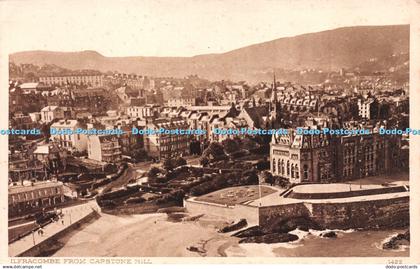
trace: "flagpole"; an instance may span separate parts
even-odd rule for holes
[[[260,183],[261,179],[260,177],[258,181],[259,182],[258,186],[259,192],[259,205],[261,208],[261,181]]]

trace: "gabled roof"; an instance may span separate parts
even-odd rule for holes
[[[47,106],[42,109],[40,110],[43,112],[54,111],[58,109],[60,107],[56,106]]]
[[[257,107],[245,107],[243,110],[244,112],[248,114],[248,115],[254,123],[256,127],[260,127],[260,124],[264,121],[264,117],[268,115],[269,113],[268,108],[265,106],[261,106]]]

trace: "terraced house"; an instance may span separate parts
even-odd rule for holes
[[[144,136],[144,145],[145,149],[149,156],[159,159],[169,158],[175,156],[184,156],[189,154],[189,142],[192,135],[167,134],[158,132],[154,134],[148,134]],[[166,130],[189,129],[188,121],[178,117],[176,118],[167,118],[155,119],[151,121],[146,124],[146,129],[151,130],[157,131],[162,128]]]

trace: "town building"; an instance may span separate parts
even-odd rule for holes
[[[305,135],[297,134],[295,129],[289,129],[287,134],[279,134],[273,135],[270,150],[270,168],[273,175],[279,176],[287,180],[292,183],[315,182],[330,182],[335,179],[334,172],[334,151],[329,137],[323,134],[315,135]]]
[[[162,159],[179,156],[184,156],[189,154],[189,142],[191,135],[170,134],[166,133],[156,132],[162,128],[169,131],[179,129],[190,129],[187,121],[181,118],[161,118],[159,119],[155,119],[149,122],[145,126],[146,130],[152,130],[157,131],[152,134],[148,134],[144,136],[144,145],[145,149],[149,156],[158,159]]]
[[[381,135],[376,132],[366,135],[343,136],[336,139],[335,143],[336,169],[335,168],[337,178],[341,180],[348,180],[361,178],[369,176],[374,176],[386,173],[391,173],[397,171],[400,166],[401,156],[401,136]]]
[[[167,101],[167,106],[172,107],[184,107],[193,106],[197,105],[197,101],[196,98],[192,97],[181,97],[179,98],[172,98]]]
[[[72,104],[72,106],[76,108],[85,110],[89,112],[94,115],[101,115],[104,111],[108,110],[111,104],[110,98],[107,92],[102,88],[93,88],[88,90],[80,89],[74,89],[70,91],[70,95]]]
[[[41,114],[41,119],[43,123],[49,123],[56,119],[63,119],[65,118],[64,111],[61,107],[55,106],[47,106],[43,108],[42,108],[40,112]]]
[[[22,89],[23,93],[27,94],[31,93],[35,94],[39,93],[43,91],[51,91],[52,89],[53,88],[41,82],[29,82],[27,83],[23,83],[19,85],[20,89]]]
[[[66,120],[61,120],[52,124],[50,128],[51,138],[52,141],[57,142],[61,146],[66,149],[72,152],[75,151],[81,152],[87,150],[87,138],[85,134],[76,133],[79,128],[82,129],[85,127],[76,120],[72,120],[64,119]]]
[[[47,85],[57,85],[61,86],[66,85],[84,85],[94,87],[100,87],[104,86],[104,79],[103,75],[99,74],[71,74],[67,75],[59,75],[43,76],[39,77],[39,81]]]
[[[145,105],[143,106],[131,106],[127,107],[126,113],[130,118],[143,120],[153,118],[157,118],[159,115],[162,109],[159,105]]]
[[[88,141],[87,146],[88,158],[99,162],[110,163],[117,163],[121,161],[122,155],[121,146],[119,143],[119,138],[115,135],[88,135]]]
[[[40,209],[47,207],[52,207],[61,203],[65,202],[63,184],[62,182],[55,182],[41,181],[39,182],[34,182],[27,186],[23,185],[17,185],[9,186],[8,199],[8,203],[9,217],[14,217]]]
[[[147,77],[148,76],[144,76],[133,74],[129,74],[117,73],[110,76],[105,79],[112,85],[117,85],[128,86],[135,89],[143,89],[147,91],[153,89],[155,85],[154,80]]]
[[[41,179],[45,179],[49,177],[49,175],[56,175],[66,169],[67,159],[68,155],[66,149],[56,143],[53,142],[51,143],[41,145],[37,145],[35,150],[33,151],[31,159],[36,163],[42,163],[44,170],[44,174]],[[39,179],[39,174],[38,177]]]
[[[359,98],[357,103],[358,105],[358,113],[360,118],[365,119],[371,119],[378,118],[379,106],[378,101],[374,98]]]
[[[398,171],[401,166],[401,136],[380,135],[375,128],[365,134],[361,134],[333,136],[321,133],[319,134],[296,134],[296,130],[289,129],[287,134],[273,135],[270,150],[270,160],[271,164],[270,169],[273,174],[284,178],[293,183],[315,182],[322,183],[327,183],[360,178]]]
[[[30,156],[22,152],[16,152],[12,153],[9,153],[9,161],[8,165],[9,169],[9,182],[19,182],[23,183],[25,181],[29,181],[35,179],[41,179],[45,173],[43,164],[39,161],[31,159]]]

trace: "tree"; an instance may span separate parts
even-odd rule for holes
[[[187,164],[187,161],[183,158],[179,156],[179,158],[178,156],[175,160],[175,167],[177,167],[182,166]]]
[[[220,159],[226,156],[224,152],[223,146],[219,143],[215,142],[212,142],[204,151],[202,155],[203,158],[206,157],[210,159]]]
[[[274,178],[272,174],[268,171],[263,171],[260,175],[262,181],[267,183],[271,185],[275,184],[274,183]]]
[[[242,185],[249,185],[258,184],[259,182],[258,176],[255,170],[247,170],[242,173],[240,183]]]
[[[187,164],[186,160],[184,158],[180,157],[175,157],[177,158],[168,158],[164,160],[163,165],[164,169],[168,171],[170,171],[177,167],[179,167]]]
[[[240,147],[236,140],[231,139],[227,139],[222,142],[222,143],[224,150],[228,153],[232,153],[237,151],[241,148]]]
[[[168,158],[164,160],[163,164],[163,168],[168,171],[170,171],[174,169],[175,167],[175,163],[173,158]]]
[[[195,141],[191,141],[190,146],[190,153],[194,155],[198,155],[201,154],[201,145],[199,141],[193,140]]]

